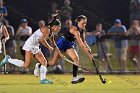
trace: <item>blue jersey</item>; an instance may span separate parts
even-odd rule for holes
[[[71,34],[69,30],[65,30],[67,31],[64,31],[63,36],[60,37],[57,42],[57,45],[60,50],[66,51],[68,49],[76,47],[75,46],[75,36],[72,34]],[[76,26],[79,32],[80,32],[80,36],[83,36],[84,29],[81,29],[77,26]]]

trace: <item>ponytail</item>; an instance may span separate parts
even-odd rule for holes
[[[51,15],[53,16],[52,20],[48,23],[48,26],[52,26],[51,27],[55,25],[61,25],[61,23],[58,18],[60,14],[60,10],[58,10],[54,13],[56,14]]]

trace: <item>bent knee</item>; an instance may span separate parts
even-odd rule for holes
[[[72,60],[78,64],[79,64],[79,57],[73,57]]]

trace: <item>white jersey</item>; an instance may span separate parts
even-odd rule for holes
[[[28,51],[30,51],[34,54],[38,53],[40,51],[39,46],[39,42],[43,34],[40,29],[39,29],[35,31],[27,40],[24,45],[22,49]],[[36,49],[36,50],[35,51],[35,49]]]

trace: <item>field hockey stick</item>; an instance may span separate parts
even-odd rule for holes
[[[5,41],[2,41],[3,47],[4,56],[6,56],[6,50],[5,45]],[[9,73],[5,70],[7,70],[6,65],[6,63],[3,68],[4,69],[4,73],[7,74]]]
[[[62,57],[62,59],[66,61],[79,67],[82,68],[82,69],[92,73],[94,73],[94,72],[90,70],[79,65],[70,60],[65,57]],[[106,82],[106,79],[103,79],[100,73],[99,72],[99,71],[95,64],[94,60],[92,60],[96,69],[97,73],[98,74],[99,74],[100,79],[103,84],[107,83]]]
[[[99,42],[100,45],[104,56],[108,66],[110,73],[112,73],[112,69],[110,65],[106,54],[103,47],[101,42]]]
[[[98,74],[100,79],[103,84],[107,83],[106,82],[106,79],[103,79],[102,76],[97,67],[96,64],[94,57],[92,57],[92,62],[96,70],[97,74]],[[92,54],[90,50],[89,52],[91,54]]]
[[[99,75],[99,77],[102,83],[105,84],[106,83],[106,79],[103,79],[103,78],[98,69],[96,65],[95,59],[93,57],[92,60],[94,66],[96,70],[98,75]]]

